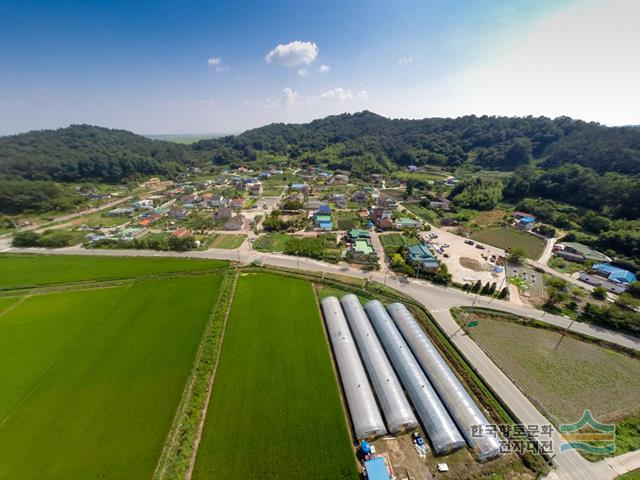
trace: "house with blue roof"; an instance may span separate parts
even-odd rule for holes
[[[439,262],[430,249],[425,244],[418,244],[409,247],[407,257],[406,259],[408,263],[422,271],[436,272],[439,267]]]
[[[534,225],[536,219],[533,215],[523,212],[518,211],[513,213],[513,216],[515,220],[515,226],[520,229],[528,231],[532,229]]]
[[[636,280],[636,275],[632,272],[613,265],[609,263],[596,263],[587,271],[581,272],[579,278],[583,281],[592,285],[600,286],[613,293],[623,293],[628,289],[629,285]]]

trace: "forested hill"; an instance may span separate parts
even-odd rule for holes
[[[153,140],[122,130],[117,130],[85,125],[73,125],[64,129],[35,131],[17,135],[0,137],[0,179],[9,180],[51,180],[71,182],[88,179],[106,182],[118,182],[124,179],[149,174],[170,174],[183,169],[185,165],[191,163],[193,155],[189,147],[168,142]]]
[[[533,160],[540,160],[542,167],[555,167],[567,163],[579,164],[601,173],[612,171],[624,174],[640,175],[640,129],[625,127],[614,128],[564,117],[553,119],[542,117],[510,117],[468,116],[456,118],[431,118],[420,120],[390,119],[365,111],[360,113],[331,116],[304,124],[273,124],[233,136],[199,142],[193,145],[194,150],[208,153],[219,164],[252,160],[259,150],[289,156],[311,163],[328,162],[330,166],[351,170],[357,173],[385,172],[392,169],[397,165],[420,164],[433,164],[455,167],[465,163],[471,163],[481,168],[512,170]]]

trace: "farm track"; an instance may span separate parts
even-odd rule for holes
[[[190,379],[185,389],[164,448],[154,474],[154,479],[174,478],[183,475],[188,478],[195,462],[195,458],[199,441],[204,423],[222,344],[226,323],[233,297],[238,274],[235,270],[232,275],[225,276],[215,304],[211,312],[210,319],[203,334],[198,350]],[[206,387],[203,406],[199,408],[198,401],[198,394],[195,390],[196,383],[200,380],[199,373],[206,368],[207,357],[205,357],[208,346],[216,352],[212,368],[206,375]],[[194,424],[189,422],[193,409],[200,410],[200,419],[197,424],[194,438],[190,442],[190,433],[193,433]],[[216,340],[215,335],[218,316],[221,307],[225,309],[222,321],[222,333]],[[180,471],[180,454],[184,455],[189,452],[186,472]],[[215,345],[208,345],[211,341]]]
[[[212,372],[208,382],[205,401],[202,408],[200,420],[194,441],[193,448],[185,478],[187,480],[191,479],[195,465],[198,449],[204,429],[208,409],[210,401],[216,374],[220,359],[228,319],[233,302],[239,273],[236,271],[233,278],[230,292],[224,314],[221,336],[217,346],[216,356]]]

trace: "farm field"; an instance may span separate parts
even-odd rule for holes
[[[153,474],[183,391],[203,329],[217,296],[220,280],[219,275],[201,275],[190,277],[140,281],[127,286],[53,293],[30,296],[0,316],[0,435],[0,478],[25,479],[150,478]]]
[[[238,248],[243,244],[247,237],[243,234],[218,234],[214,236],[209,245],[210,248],[230,249],[234,249]]]
[[[238,280],[235,297],[227,326],[204,430],[195,465],[193,479],[357,479],[358,475],[329,350],[312,287],[308,282],[265,274],[248,274]],[[287,295],[287,301],[282,301],[282,295]]]
[[[283,252],[286,243],[293,236],[283,233],[269,233],[260,235],[253,243],[253,248],[258,251],[269,252]]]
[[[561,334],[555,331],[526,326],[509,320],[487,315],[470,314],[469,321],[480,320],[476,327],[468,329],[469,334],[511,379],[515,381],[525,393],[541,405],[554,423],[573,422],[579,419],[585,409],[590,409],[597,420],[605,421],[617,421],[638,412],[637,400],[640,396],[640,359],[567,336],[556,350]]]
[[[378,236],[386,254],[391,255],[398,252],[403,246],[410,246],[418,244],[419,240],[416,238],[410,238],[403,235],[399,233],[390,233]]]
[[[507,250],[511,248],[520,248],[524,250],[527,257],[534,260],[539,258],[544,250],[545,245],[544,241],[532,235],[524,233],[511,228],[494,228],[492,229],[487,229],[474,232],[471,236],[472,239],[490,245]]]
[[[182,258],[150,258],[49,255],[6,255],[0,254],[0,290],[11,288],[27,287],[61,283],[122,278],[131,278],[135,276],[176,272],[209,270],[224,267],[229,263],[225,261]]]
[[[438,224],[438,216],[435,211],[428,208],[422,206],[418,203],[411,203],[407,202],[403,204],[410,212],[418,216],[423,220],[428,222],[432,224]]]
[[[338,230],[348,230],[359,227],[361,223],[357,214],[355,211],[337,210],[333,212],[333,217],[336,224]]]

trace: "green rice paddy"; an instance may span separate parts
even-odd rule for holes
[[[220,280],[219,275],[200,275],[155,280],[143,280],[126,286],[62,292],[31,296],[3,311],[6,299],[0,299],[0,464],[0,479],[33,479],[151,478],[155,469],[188,377],[202,332],[216,298]],[[111,258],[47,257],[26,257],[25,273],[18,268],[16,257],[4,256],[1,264],[15,269],[2,279],[7,284],[33,283],[36,279],[37,262],[41,263],[42,282],[69,281],[73,278],[101,278],[116,273],[118,263],[130,275],[133,271],[147,273],[172,269],[169,264],[116,262]],[[106,260],[115,264],[87,265],[87,261]],[[77,266],[83,260],[85,271]],[[187,265],[178,262],[173,268]]]
[[[191,271],[204,271],[223,267],[227,265],[226,261],[183,258],[159,258],[147,257],[143,258],[106,256],[29,255],[28,255],[0,255],[0,289],[17,288],[61,283],[111,279],[118,278],[130,278],[145,275]]]
[[[228,322],[202,439],[199,448],[193,479],[357,479],[358,475],[345,418],[342,410],[339,391],[313,290],[309,282],[265,274],[243,275],[238,281],[234,302]]]

